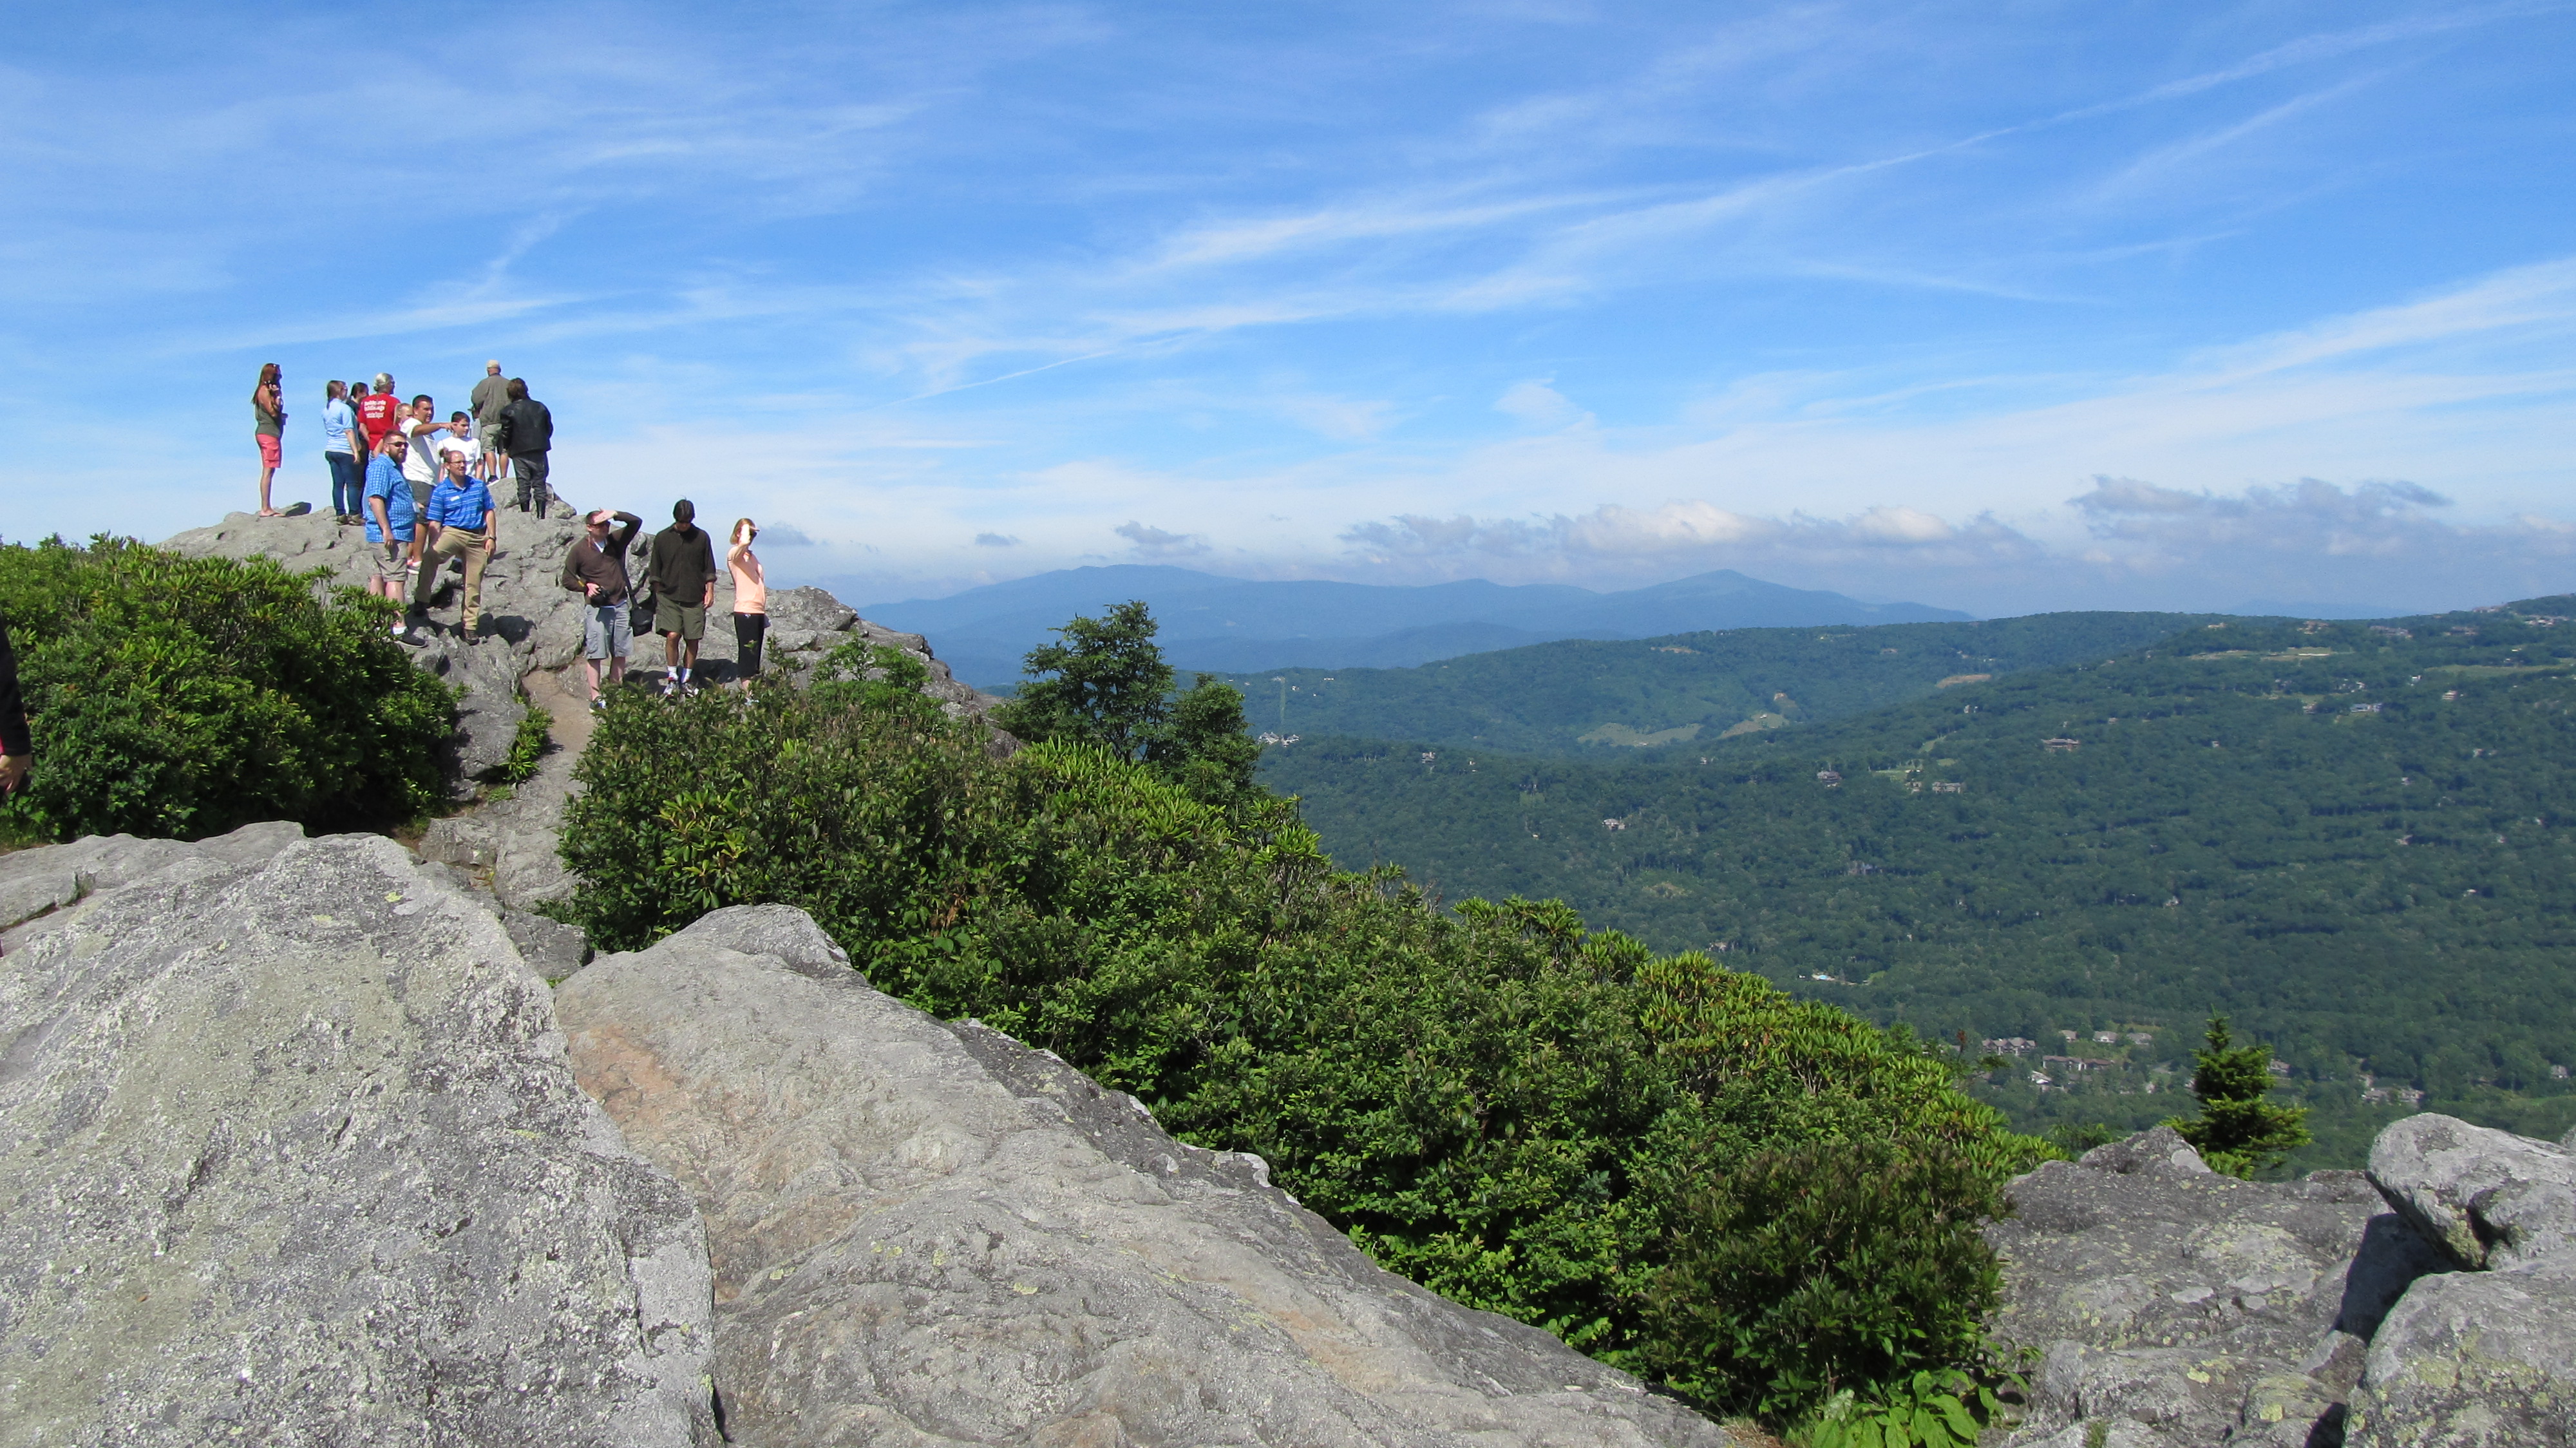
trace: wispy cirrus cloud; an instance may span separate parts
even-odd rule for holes
[[[1990,592],[2097,548],[2124,561],[2065,578],[2185,579],[2190,551],[2240,544],[2069,501],[2100,473],[2290,521],[2253,490],[2406,477],[2456,504],[2404,503],[2342,525],[2355,540],[2420,534],[2504,549],[2566,509],[2571,283],[2547,137],[2565,119],[2570,6],[2298,0],[2177,15],[2092,11],[2041,30],[1972,6],[1891,9],[1779,0],[1716,14],[1691,6],[1336,12],[1286,27],[1254,11],[1158,15],[1021,3],[710,16],[617,2],[511,12],[481,20],[452,65],[347,66],[345,15],[291,3],[244,49],[217,14],[173,10],[128,30],[110,65],[77,15],[30,15],[0,76],[0,183],[12,198],[0,331],[34,398],[0,435],[8,527],[82,533],[137,511],[187,517],[240,488],[239,398],[257,361],[284,360],[294,387],[385,367],[446,396],[499,354],[556,408],[574,487],[730,494],[924,584],[1114,557],[1185,556],[1237,571],[1478,568],[1628,579],[1721,556]]]

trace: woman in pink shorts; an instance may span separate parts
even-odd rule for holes
[[[282,462],[282,432],[285,415],[282,400],[282,372],[278,364],[271,362],[262,366],[252,397],[255,422],[255,435],[262,463],[259,485],[259,517],[281,516],[271,505],[271,485],[274,474]]]

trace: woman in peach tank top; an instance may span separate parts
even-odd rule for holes
[[[762,648],[767,626],[765,575],[751,545],[759,530],[750,518],[741,518],[733,525],[727,556],[733,591],[733,622],[737,643],[736,675],[746,689],[760,671]]]

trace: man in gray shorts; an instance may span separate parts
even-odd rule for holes
[[[657,532],[652,543],[649,572],[655,594],[655,614],[661,622],[669,670],[663,691],[666,696],[697,691],[692,675],[704,632],[706,611],[712,603],[717,575],[710,536],[694,526],[694,504],[685,498],[674,505],[673,526]]]
[[[560,580],[565,589],[585,594],[584,644],[585,668],[591,708],[605,708],[600,693],[600,665],[606,660],[611,685],[620,681],[631,646],[631,627],[628,610],[630,586],[625,567],[625,555],[641,526],[640,516],[599,508],[585,517],[585,537],[568,551]]]

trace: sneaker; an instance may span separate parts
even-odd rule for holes
[[[674,677],[666,677],[663,681],[660,688],[660,695],[664,698],[672,698],[677,696],[680,690],[679,681]]]
[[[398,640],[403,638],[405,634],[405,626],[401,623],[395,623],[389,626],[389,635]]]
[[[605,713],[608,707],[606,698],[602,696],[593,696],[589,702],[589,706],[593,712]]]

